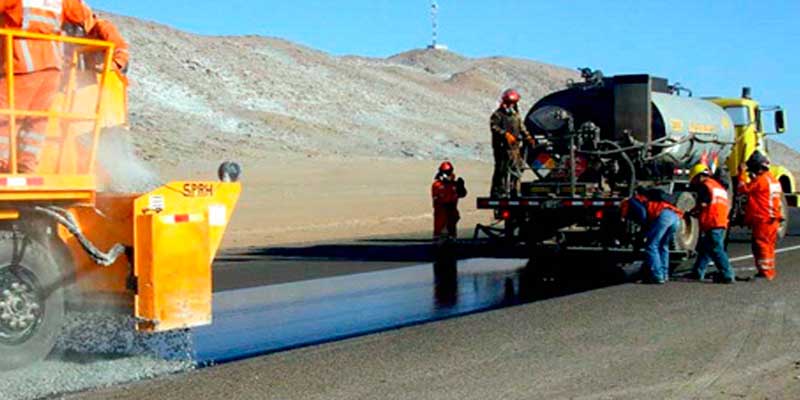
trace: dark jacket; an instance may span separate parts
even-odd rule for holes
[[[492,145],[493,149],[497,150],[501,149],[505,150],[509,150],[509,145],[504,135],[509,132],[516,137],[518,141],[531,141],[532,138],[523,125],[522,120],[516,109],[509,113],[503,107],[499,107],[491,116],[490,121],[490,128],[492,136]]]

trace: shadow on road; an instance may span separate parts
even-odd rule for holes
[[[239,252],[224,254],[216,259],[220,262],[247,262],[268,259],[277,261],[284,260],[298,261],[309,260],[376,262],[429,262],[433,261],[430,241],[415,241],[405,239],[393,240],[386,239],[373,243],[364,244],[359,242],[353,243],[315,245],[304,247],[277,247],[253,249]]]

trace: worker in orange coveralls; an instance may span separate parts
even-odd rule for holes
[[[457,223],[460,218],[459,212],[457,207],[459,199],[467,195],[464,180],[456,177],[452,163],[446,161],[441,164],[433,182],[431,190],[434,212],[434,223],[433,236],[434,240],[448,240],[457,238]]]
[[[776,276],[775,248],[780,224],[783,219],[781,198],[783,194],[782,187],[769,170],[770,161],[761,152],[755,151],[739,171],[738,192],[747,195],[747,203],[745,211],[745,223],[752,228],[752,249],[757,270],[757,277],[773,280]]]
[[[127,45],[111,22],[96,19],[89,7],[80,0],[0,0],[0,28],[17,30],[40,34],[60,34],[67,25],[76,25],[89,37],[109,41],[115,44],[114,64],[120,70],[126,69],[128,57]],[[45,111],[49,109],[56,94],[61,86],[61,72],[64,62],[63,47],[54,41],[15,38],[13,51],[14,93],[15,97],[14,108],[21,111]],[[44,143],[48,121],[46,117],[18,117],[18,172],[23,173],[35,172]],[[9,172],[10,145],[9,117],[3,116],[0,120],[0,172]],[[9,109],[7,80],[3,76],[0,80],[0,108]],[[3,50],[0,55],[4,68],[8,61]]]

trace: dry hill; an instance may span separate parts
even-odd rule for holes
[[[413,50],[383,59],[350,56],[338,57],[279,39],[254,36],[214,37],[191,34],[162,25],[127,17],[110,15],[131,44],[132,53],[130,103],[131,120],[137,146],[144,157],[158,162],[185,161],[212,154],[218,159],[231,158],[250,160],[279,156],[376,156],[393,158],[441,159],[445,157],[484,160],[490,159],[486,121],[504,87],[517,87],[523,92],[523,109],[548,92],[561,88],[568,79],[578,79],[577,73],[569,69],[533,61],[500,57],[472,59],[447,51]],[[774,157],[795,170],[800,170],[800,162],[794,151],[778,144]]]
[[[429,182],[438,160],[444,158],[485,160],[491,159],[487,120],[503,88],[513,86],[523,91],[523,109],[544,94],[563,87],[565,80],[578,78],[576,71],[532,61],[498,57],[474,59],[443,51],[414,50],[383,59],[350,56],[338,57],[275,38],[200,36],[132,18],[111,16],[131,43],[131,121],[138,152],[155,166],[164,178],[210,178],[216,162],[227,158],[245,162],[245,190],[225,242],[229,247],[430,230]],[[469,182],[470,198],[464,200],[462,227],[484,221],[491,216],[466,206],[488,190],[491,165],[485,162],[458,162],[458,170]],[[125,190],[144,186],[154,181],[144,167],[141,172],[125,163],[124,170],[113,173]],[[798,156],[793,150],[773,144],[773,159],[798,172]],[[112,166],[119,164],[117,153],[129,154],[125,147],[110,154]],[[374,183],[391,179],[391,185]]]
[[[346,56],[337,57],[278,39],[252,36],[238,37],[208,37],[182,32],[166,26],[125,17],[111,16],[131,43],[131,119],[138,146],[147,158],[173,160],[178,148],[185,159],[196,157],[198,152],[236,158],[256,159],[268,154],[366,156],[427,159],[448,157],[478,159],[489,159],[487,120],[502,89],[509,86],[521,88],[526,106],[547,92],[562,87],[567,79],[578,76],[572,70],[531,61],[506,58],[469,59],[452,52],[415,50],[382,59]]]

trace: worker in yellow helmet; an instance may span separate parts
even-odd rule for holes
[[[707,266],[710,261],[714,262],[722,275],[719,283],[733,283],[736,279],[724,247],[725,236],[729,223],[730,200],[726,189],[712,177],[710,168],[701,162],[692,168],[689,175],[690,183],[697,189],[697,206],[689,213],[699,218],[701,236],[697,246],[697,257],[693,270],[693,276],[699,280],[704,280]]]

